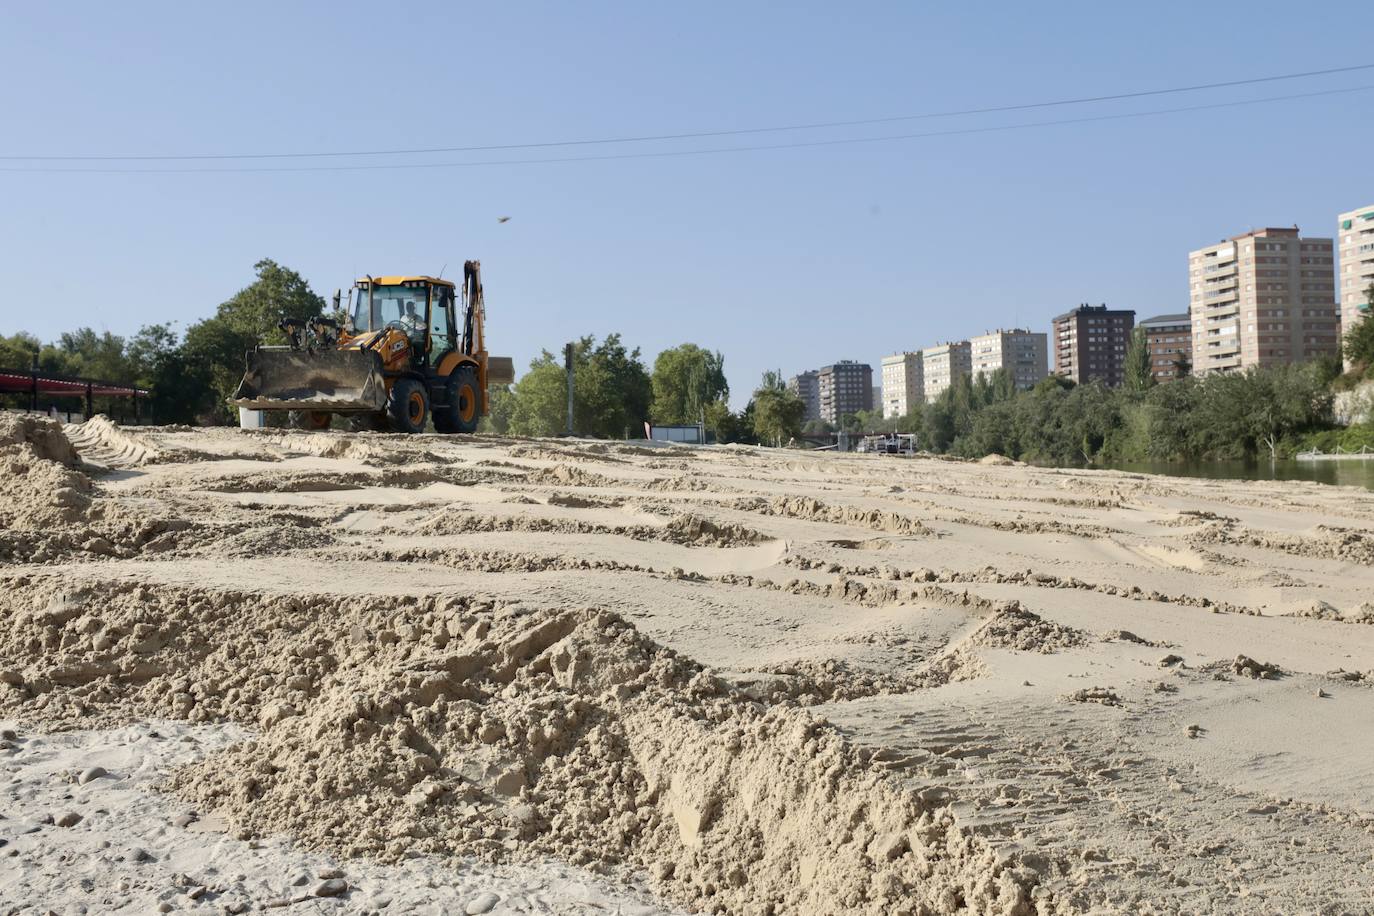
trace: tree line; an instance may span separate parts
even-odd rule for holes
[[[787,388],[780,370],[765,372],[742,411],[731,410],[722,354],[689,342],[660,352],[650,365],[617,334],[582,337],[573,343],[574,431],[580,435],[607,438],[641,437],[645,419],[660,424],[703,424],[716,441],[783,446],[804,434],[914,432],[922,449],[968,457],[997,453],[1032,462],[1063,464],[1225,458],[1287,454],[1299,448],[1374,445],[1374,426],[1337,429],[1331,420],[1334,392],[1374,378],[1374,320],[1362,321],[1344,337],[1343,350],[1351,369],[1343,375],[1336,359],[1155,382],[1143,331],[1138,329],[1126,357],[1126,383],[1118,388],[1049,377],[1029,391],[1017,391],[1006,371],[958,379],[932,402],[917,404],[903,417],[884,418],[876,411],[845,416],[834,426],[818,421],[804,423],[804,403]],[[220,304],[213,315],[178,333],[168,324],[148,325],[129,338],[81,327],[47,344],[24,332],[0,338],[0,368],[27,369],[35,358],[41,370],[150,388],[151,418],[159,423],[228,424],[237,420],[227,401],[243,375],[245,353],[258,343],[285,343],[277,324],[283,317],[311,317],[324,313],[326,303],[298,273],[271,260],[254,264],[255,280]],[[557,435],[566,429],[567,379],[562,355],[543,350],[513,386],[491,390],[491,412],[481,427],[486,432],[527,436]],[[81,410],[79,399],[52,399],[60,410]],[[10,396],[14,407],[26,404],[25,396]]]
[[[1052,375],[1029,390],[1017,390],[1005,369],[986,375],[960,377],[931,402],[915,405],[905,416],[890,418],[866,412],[842,418],[838,428],[851,432],[914,432],[921,449],[973,458],[995,453],[1037,464],[1115,464],[1142,461],[1220,460],[1286,456],[1310,448],[1374,446],[1374,422],[1339,428],[1333,421],[1333,403],[1337,392],[1374,379],[1374,320],[1362,321],[1341,342],[1349,371],[1334,356],[1302,363],[1249,368],[1244,371],[1181,377],[1161,384],[1153,377],[1144,331],[1138,328],[1126,355],[1125,384],[1112,388],[1097,382],[1080,384]],[[829,425],[812,423],[807,431],[826,431]],[[1186,359],[1175,364],[1186,372]]]
[[[36,363],[41,371],[149,388],[150,394],[144,415],[155,422],[218,425],[237,422],[229,401],[243,374],[246,353],[258,344],[286,343],[278,324],[285,317],[309,318],[325,313],[326,303],[297,272],[266,258],[254,265],[255,279],[218,306],[212,316],[191,324],[180,334],[171,324],[148,324],[130,338],[82,327],[47,343],[24,331],[0,337],[0,368],[26,370]],[[589,335],[574,342],[574,430],[580,435],[608,438],[642,437],[644,420],[662,424],[704,424],[719,441],[785,443],[800,427],[803,404],[784,387],[780,373],[768,372],[744,411],[731,411],[723,355],[690,342],[664,351],[647,367],[638,348],[631,349],[613,332],[600,341]],[[491,391],[491,415],[482,422],[485,431],[533,436],[556,435],[566,429],[567,382],[562,357],[544,350],[514,386]],[[44,397],[41,407],[80,412],[84,406],[80,397]],[[27,394],[2,396],[14,407],[28,406]],[[117,413],[117,403],[98,399],[97,410]]]
[[[269,259],[254,265],[256,279],[218,306],[213,316],[194,323],[181,334],[169,323],[146,325],[130,338],[85,328],[60,335],[57,341],[45,344],[26,331],[0,337],[0,368],[29,369],[35,362],[43,372],[85,377],[150,389],[146,415],[161,423],[224,424],[236,420],[228,401],[243,375],[246,353],[259,343],[286,343],[277,323],[284,317],[310,318],[322,314],[326,304],[299,274]],[[81,398],[45,397],[41,407],[52,405],[63,411],[81,411]],[[12,406],[27,406],[27,395],[11,396]],[[97,409],[111,410],[112,404],[97,404]]]

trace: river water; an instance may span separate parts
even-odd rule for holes
[[[1299,480],[1346,486],[1356,486],[1374,490],[1374,460],[1308,461],[1284,460],[1271,461],[1262,459],[1254,461],[1134,462],[1112,465],[1114,469],[1143,473],[1215,479],[1274,480]]]

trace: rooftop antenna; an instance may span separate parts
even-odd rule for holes
[[[446,271],[447,264],[446,261],[444,265],[437,277],[438,279],[442,279],[445,271]]]

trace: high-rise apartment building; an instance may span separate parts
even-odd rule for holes
[[[868,364],[845,360],[819,369],[818,376],[819,413],[821,419],[832,424],[838,423],[842,417],[873,409],[872,396],[872,370]]]
[[[805,405],[803,421],[808,422],[821,419],[819,384],[819,373],[813,370],[809,370],[792,377],[788,382],[788,389],[802,400]]]
[[[1137,326],[1143,330],[1150,359],[1151,373],[1158,382],[1171,381],[1186,373],[1181,370],[1186,366],[1190,368],[1192,364],[1192,327],[1188,313],[1160,315],[1140,321]]]
[[[1341,214],[1338,219],[1339,259],[1339,285],[1342,333],[1347,332],[1374,310],[1374,303],[1367,294],[1374,281],[1374,205],[1367,207]]]
[[[922,350],[924,390],[924,399],[928,402],[933,402],[942,391],[950,387],[958,376],[971,374],[971,352],[969,340],[941,344]]]
[[[882,417],[887,418],[902,417],[923,401],[924,395],[923,362],[922,352],[916,351],[899,353],[884,357],[881,362],[882,392]]]
[[[1055,374],[1068,378],[1077,383],[1100,381],[1110,386],[1120,386],[1124,380],[1124,363],[1134,324],[1134,310],[1109,309],[1105,304],[1095,306],[1083,305],[1053,319],[1053,334],[1055,350]]]
[[[999,330],[970,338],[971,372],[975,377],[981,374],[989,376],[1000,369],[1006,368],[1017,390],[1029,390],[1048,375],[1047,334],[1021,329]]]
[[[1255,230],[1189,253],[1190,303],[1194,372],[1200,374],[1257,366],[1297,362],[1339,353],[1339,319],[1335,302],[1333,242],[1329,239],[1300,237],[1298,227]]]

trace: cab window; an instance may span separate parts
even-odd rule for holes
[[[372,289],[370,297],[368,288],[358,288],[353,313],[353,324],[358,331],[378,330],[385,327],[401,329],[417,347],[422,346],[425,334],[427,288],[421,284],[396,286],[377,286]]]
[[[453,291],[449,286],[432,286],[433,304],[430,324],[431,346],[431,364],[435,365],[441,357],[455,347],[454,334],[449,318],[453,295]]]

